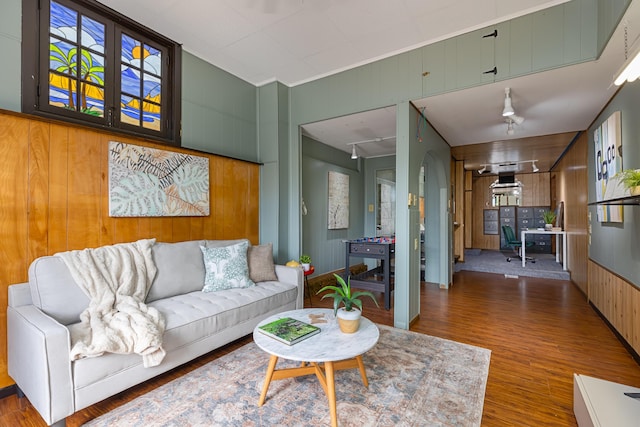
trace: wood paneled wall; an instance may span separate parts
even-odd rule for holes
[[[588,209],[587,205],[588,197],[587,191],[588,185],[587,159],[588,155],[588,136],[586,131],[575,141],[560,160],[552,172],[555,189],[554,193],[556,198],[553,203],[557,205],[560,201],[564,201],[564,227],[567,232],[567,267],[571,274],[571,279],[586,295],[588,292],[587,287],[588,279],[587,275],[588,243]]]
[[[496,175],[486,175],[473,178],[472,185],[472,213],[473,217],[472,228],[472,247],[480,249],[499,249],[500,242],[500,238],[498,234],[494,235],[490,235],[484,234],[484,209],[492,209],[492,196],[490,186],[497,178]]]
[[[582,290],[590,301],[634,350],[640,354],[640,289],[588,258],[588,176],[588,135],[584,132],[573,144],[558,163],[552,172],[556,187],[557,202],[564,201],[564,223],[567,234],[567,262],[572,281]]]
[[[472,188],[472,206],[471,206],[473,218],[472,229],[472,247],[480,249],[498,250],[500,243],[500,235],[485,235],[483,223],[483,209],[494,209],[492,206],[492,194],[490,186],[497,178],[495,174],[473,177]],[[533,173],[531,174],[516,174],[516,178],[521,181],[524,187],[521,206],[550,206],[550,194],[549,189],[550,177],[549,173]]]
[[[0,388],[14,384],[7,372],[6,316],[8,285],[27,281],[28,266],[37,257],[68,250],[88,248],[155,237],[158,241],[173,242],[195,239],[224,239],[247,238],[253,243],[259,243],[259,165],[252,163],[170,147],[84,128],[49,122],[18,114],[0,111],[0,374]],[[114,140],[157,148],[189,153],[208,157],[210,162],[210,215],[206,217],[112,218],[108,216],[108,144],[109,140]]]
[[[640,355],[640,289],[601,266],[593,261],[589,260],[588,265],[588,297],[590,301],[635,351]]]
[[[454,221],[453,230],[454,256],[457,256],[460,262],[464,262],[464,251],[465,247],[464,243],[465,219],[465,203],[464,178],[465,174],[463,161],[453,161],[451,169],[453,187],[454,189],[454,204],[455,210],[453,220]]]

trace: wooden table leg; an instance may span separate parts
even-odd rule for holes
[[[259,401],[258,406],[263,406],[269,386],[273,376],[278,359],[278,356],[271,355],[269,362],[267,371],[260,398]]]
[[[325,370],[327,386],[327,394],[329,405],[330,412],[331,422],[332,427],[337,427],[337,414],[336,395],[335,391],[334,370],[333,362],[325,362],[324,366]]]
[[[362,357],[361,355],[357,356],[356,355],[356,359],[364,386],[368,388],[368,380],[366,374],[366,372]]]

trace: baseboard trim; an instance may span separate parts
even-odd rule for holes
[[[630,344],[626,340],[616,329],[591,301],[589,301],[589,304],[601,318],[622,344],[636,362],[640,366],[640,356]]]
[[[17,394],[17,387],[14,383],[13,385],[0,389],[0,399],[2,399],[9,396],[13,394]]]

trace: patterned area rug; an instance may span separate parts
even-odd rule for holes
[[[456,342],[379,325],[380,337],[378,344],[363,356],[370,387],[364,388],[357,369],[336,372],[336,387],[338,420],[339,426],[480,426],[490,358],[490,350]],[[265,404],[261,408],[257,405],[267,366],[268,356],[252,342],[243,347],[154,390],[86,424],[90,426],[323,426],[331,424],[327,399],[321,386],[315,376],[273,381],[270,386]],[[297,363],[280,359],[278,368]]]

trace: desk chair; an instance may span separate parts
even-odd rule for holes
[[[512,248],[513,251],[520,260],[522,257],[522,246],[523,242],[517,239],[513,230],[510,225],[502,225],[502,229],[505,240],[507,245]],[[526,247],[528,248],[534,245],[535,242],[525,241]],[[535,263],[535,259],[531,257],[526,257],[526,261],[529,261]],[[507,257],[507,262],[511,262],[511,257]]]

